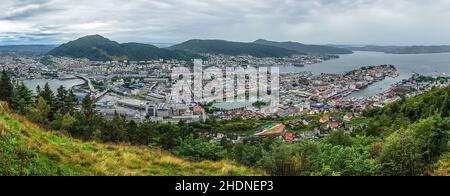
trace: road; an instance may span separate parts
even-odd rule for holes
[[[83,76],[77,75],[75,76],[77,77],[87,82],[88,82],[89,90],[90,88],[91,93],[94,93],[95,95],[96,91],[96,90],[92,84],[91,80],[88,78]]]

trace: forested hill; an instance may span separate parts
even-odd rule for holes
[[[296,51],[283,48],[252,43],[235,42],[220,40],[190,40],[183,43],[169,47],[169,49],[176,50],[183,50],[198,53],[220,54],[225,55],[250,55],[256,57],[285,57],[297,54],[303,54],[303,53]]]
[[[287,49],[296,51],[301,53],[316,54],[350,54],[354,53],[351,50],[343,48],[339,48],[330,46],[316,45],[309,45],[296,42],[277,42],[260,39],[254,42],[254,43],[264,45],[273,46]]]
[[[196,58],[201,58],[201,56],[184,51],[171,50],[159,48],[155,46],[147,44],[131,43],[120,44],[99,35],[94,35],[90,36],[86,36],[62,45],[50,51],[48,54],[55,56],[63,56],[75,58],[86,58],[91,60],[100,61],[122,60],[137,61],[156,60],[163,59],[167,60],[171,59],[186,60],[190,60]]]
[[[379,159],[382,164],[382,172],[393,175],[421,175],[425,173],[427,175],[441,175],[450,176],[450,140],[449,136],[450,132],[450,87],[443,89],[434,89],[424,94],[412,98],[404,99],[398,102],[393,103],[381,109],[373,109],[365,111],[365,116],[370,119],[368,126],[364,130],[364,134],[384,138],[383,148],[380,150]]]

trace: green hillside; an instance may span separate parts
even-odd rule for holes
[[[202,56],[191,53],[184,51],[173,51],[165,49],[161,49],[155,46],[146,44],[134,43],[124,43],[126,44],[121,44],[121,47],[126,51],[126,55],[129,59],[137,61],[141,61],[157,59],[184,59],[188,60],[196,58],[202,58]]]
[[[64,56],[76,58],[86,58],[91,60],[100,61],[121,60],[140,61],[166,59],[190,60],[194,58],[199,58],[202,56],[182,51],[175,51],[159,48],[155,46],[147,44],[130,43],[120,44],[118,42],[112,41],[99,35],[94,35],[90,36],[86,36],[62,45],[50,51],[48,54],[55,56]]]
[[[213,162],[209,161],[197,162],[191,162],[169,155],[165,152],[139,147],[133,147],[125,145],[108,145],[91,142],[82,142],[54,132],[46,131],[22,117],[11,113],[6,109],[5,104],[1,104],[0,109],[0,176],[7,175],[55,175],[74,176],[83,175],[157,175],[261,175],[264,173],[249,169],[227,161]]]
[[[198,53],[220,54],[227,55],[250,55],[256,57],[283,57],[290,56],[296,54],[302,54],[298,52],[278,47],[257,44],[251,43],[233,42],[221,40],[190,40],[183,43],[170,47],[169,49],[176,50],[183,50]]]

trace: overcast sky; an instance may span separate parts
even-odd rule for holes
[[[2,0],[0,4],[0,44],[30,44],[43,43],[56,44],[66,42],[85,35],[100,34],[119,42],[174,43],[196,38],[203,39],[222,39],[249,42],[261,38],[279,41],[296,41],[305,43],[328,44],[368,44],[391,45],[425,45],[450,44],[450,0],[257,0],[75,0]]]

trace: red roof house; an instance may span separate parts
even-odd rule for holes
[[[330,117],[328,116],[324,116],[324,117],[320,119],[321,124],[322,123],[326,123],[330,121]]]
[[[328,125],[327,127],[331,129],[335,129],[335,128],[339,127],[339,123],[337,122],[333,122],[329,124]]]
[[[289,132],[284,135],[284,139],[287,141],[293,141],[294,139],[294,134],[290,132]]]

